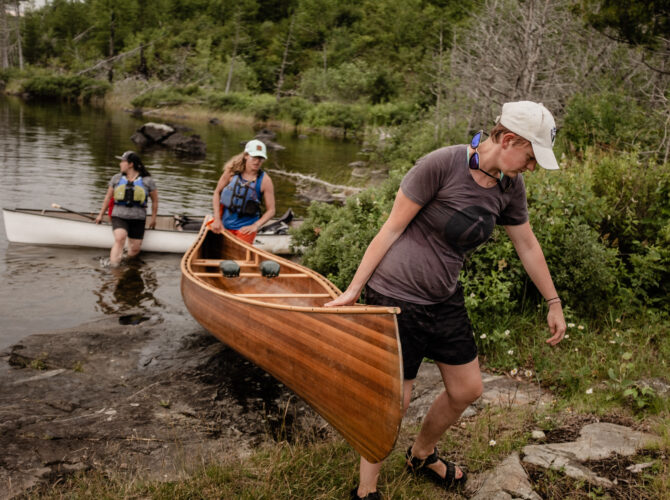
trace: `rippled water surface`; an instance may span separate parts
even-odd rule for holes
[[[109,255],[106,250],[42,247],[7,243],[4,222],[0,222],[0,350],[28,335],[46,330],[71,327],[104,314],[122,315],[132,310],[178,316],[185,314],[179,290],[179,255],[144,254],[138,263],[112,271],[100,263]],[[96,211],[100,208],[109,180],[119,169],[114,156],[135,147],[129,136],[149,119],[133,117],[121,111],[111,112],[73,105],[30,103],[0,96],[0,202],[4,208],[49,208],[53,202],[73,210]],[[233,127],[203,123],[179,123],[192,128],[207,144],[207,157],[197,160],[181,158],[169,151],[156,149],[141,152],[142,159],[158,184],[159,213],[205,214],[211,211],[211,195],[227,159],[241,150],[240,143],[254,136],[251,127]],[[287,149],[270,153],[266,167],[314,175],[331,183],[346,184],[351,182],[349,163],[356,160],[359,147],[357,143],[312,136],[301,139],[289,133],[279,133],[276,141]],[[277,197],[277,212],[290,208],[300,214],[306,205],[296,198],[295,184],[288,179],[273,174]]]

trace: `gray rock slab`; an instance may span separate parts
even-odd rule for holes
[[[542,406],[551,404],[552,398],[550,394],[544,391],[537,385],[532,382],[481,372],[484,388],[482,396],[465,411],[462,417],[468,417],[476,415],[478,411],[487,406],[500,406],[507,407],[527,405],[537,405]],[[412,401],[405,417],[406,420],[415,423],[422,420],[434,400],[445,388],[437,365],[430,363],[423,363],[417,376],[412,395]]]
[[[494,469],[483,474],[475,480],[473,485],[476,490],[470,498],[473,500],[510,500],[514,499],[535,500],[541,500],[541,497],[532,489],[527,475],[521,464],[518,453],[513,453]]]
[[[631,429],[624,426],[608,423],[594,423],[586,425],[581,431],[579,438],[573,442],[538,445],[529,445],[523,448],[524,462],[556,470],[561,470],[570,477],[587,480],[593,484],[609,487],[613,484],[607,479],[599,477],[581,463],[592,460],[600,460],[616,455],[629,456],[634,454],[641,448],[660,443],[660,437]]]

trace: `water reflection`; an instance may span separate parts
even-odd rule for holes
[[[103,313],[111,315],[123,314],[132,311],[134,315],[126,315],[131,317],[124,320],[136,324],[141,318],[143,314],[148,314],[150,308],[162,306],[154,295],[158,285],[158,281],[154,270],[146,265],[141,259],[133,259],[119,267],[102,269],[99,271],[102,284],[99,290],[93,290],[97,298],[96,304]]]

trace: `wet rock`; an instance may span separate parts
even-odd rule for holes
[[[252,365],[208,334],[191,318],[181,316],[167,326],[159,316],[137,325],[119,325],[117,317],[112,316],[71,329],[30,336],[0,355],[0,447],[0,498],[21,494],[31,487],[89,468],[153,480],[178,479],[200,464],[248,454],[262,442],[268,441],[275,435],[289,438],[295,434],[318,436],[329,435],[320,418],[296,396],[263,371]],[[246,376],[251,380],[246,384],[240,383]]]
[[[138,129],[137,133],[138,132],[144,136],[150,141],[155,143],[159,143],[163,141],[173,134],[175,133],[176,129],[170,125],[152,122],[148,122]]]
[[[270,129],[266,128],[262,128],[256,133],[255,138],[263,141],[267,140],[268,141],[275,141],[277,137],[276,133]]]
[[[356,168],[362,168],[367,167],[367,162],[363,161],[355,161],[350,163],[349,162],[348,166],[355,169]]]
[[[200,139],[199,135],[195,134],[187,136],[180,132],[176,132],[162,142],[162,145],[174,150],[182,154],[199,157],[206,155],[206,144]]]
[[[156,145],[169,148],[181,154],[197,157],[205,156],[206,152],[206,145],[197,134],[187,135],[188,128],[159,123],[149,122],[140,127],[131,137],[131,140],[141,148]]]
[[[484,473],[473,479],[467,486],[468,490],[475,493],[470,498],[473,500],[510,500],[514,499],[535,500],[541,500],[541,498],[532,488],[530,484],[529,479],[521,463],[517,453],[513,453],[493,470]]]

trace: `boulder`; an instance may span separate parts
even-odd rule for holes
[[[161,144],[180,153],[192,156],[205,156],[206,152],[206,144],[200,139],[199,135],[186,136],[180,132],[175,132]]]
[[[153,142],[159,143],[163,141],[175,132],[175,128],[169,125],[151,122],[148,122],[141,127],[138,131],[141,133]]]
[[[156,145],[164,146],[184,155],[199,157],[205,156],[206,152],[206,144],[201,139],[199,135],[187,135],[188,128],[181,126],[174,126],[160,123],[148,122],[141,127],[131,136],[131,140],[141,148]]]

